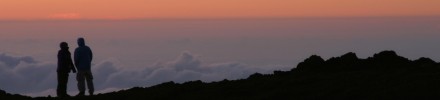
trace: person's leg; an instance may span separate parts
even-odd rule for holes
[[[85,75],[87,76],[85,76],[86,78],[87,84],[90,96],[91,95],[93,95],[94,91],[93,76],[91,72],[92,71],[87,71]]]
[[[84,72],[82,71],[78,71],[77,73],[77,77],[76,78],[78,82],[77,86],[78,86],[79,93],[78,96],[83,96],[85,91],[85,81]]]
[[[62,79],[61,73],[57,72],[57,82],[58,80],[57,87],[57,96],[59,97],[63,96],[62,93],[61,89],[62,87],[62,82],[63,84]]]
[[[63,89],[62,87],[63,90],[62,91],[65,96],[68,96],[67,91],[67,87],[69,74],[68,73],[64,73],[64,74],[63,78],[64,76],[63,81]]]
[[[67,96],[67,89],[68,77],[68,73],[62,73],[58,72],[57,75],[58,73],[58,81],[57,94],[59,97],[66,96]]]

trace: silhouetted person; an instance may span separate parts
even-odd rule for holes
[[[66,91],[67,89],[68,78],[70,71],[73,71],[74,74],[76,71],[72,61],[71,54],[69,51],[69,48],[67,43],[65,42],[61,42],[60,45],[61,50],[58,51],[57,59],[58,57],[57,74],[58,83],[57,88],[57,96],[60,97],[67,97],[69,96]]]
[[[85,44],[84,38],[78,38],[78,45],[79,47],[75,49],[74,60],[77,70],[78,70],[77,77],[78,84],[77,85],[79,90],[79,94],[76,96],[84,96],[85,92],[85,84],[87,81],[87,85],[90,95],[93,95],[94,89],[92,78],[93,80],[93,78],[91,70],[91,63],[93,56],[91,49],[87,46]]]

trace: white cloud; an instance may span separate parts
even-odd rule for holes
[[[188,52],[184,52],[173,61],[164,62],[160,62],[140,68],[133,68],[127,67],[122,64],[116,59],[112,58],[107,60],[101,61],[93,66],[92,71],[94,76],[95,90],[100,93],[129,88],[137,86],[150,86],[170,81],[180,82],[180,83],[193,80],[201,80],[206,82],[215,81],[219,81],[225,79],[233,79],[246,78],[247,76],[256,72],[265,73],[271,72],[274,70],[288,70],[289,66],[278,66],[264,67],[252,66],[241,63],[235,62],[208,64],[203,63],[198,56],[195,56]],[[35,61],[32,57],[18,57],[12,56],[2,53],[0,56],[0,81],[3,82],[0,88],[9,92],[25,94],[33,96],[41,96],[54,95],[56,86],[56,65],[52,63],[44,63]],[[70,74],[69,87],[69,93],[76,93],[76,82],[74,74]]]
[[[0,53],[0,67],[0,71],[1,75],[0,76],[0,80],[2,83],[2,85],[0,85],[0,89],[3,89],[8,91],[9,92],[17,93],[24,92],[33,92],[42,91],[49,88],[56,83],[48,81],[55,81],[55,79],[53,75],[55,75],[54,71],[55,65],[51,63],[38,62],[33,59],[32,57],[24,56],[14,56],[3,53]]]

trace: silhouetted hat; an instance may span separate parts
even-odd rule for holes
[[[68,44],[65,42],[61,42],[60,44],[60,48],[68,48]]]

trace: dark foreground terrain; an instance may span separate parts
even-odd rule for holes
[[[117,91],[93,96],[64,98],[44,97],[37,97],[33,98],[19,95],[12,95],[0,90],[0,100],[40,99],[83,99],[106,100],[256,100],[291,100],[336,99],[343,99],[356,100],[363,99],[367,100],[382,99],[412,99],[416,100],[427,99],[440,99],[440,64],[428,58],[421,58],[416,60],[412,60],[399,56],[393,51],[384,51],[365,59],[360,59],[353,53],[348,53],[339,57],[336,57],[325,60],[318,56],[314,55],[299,63],[297,67],[289,71],[275,71],[274,74],[261,74],[257,73],[250,75],[247,79],[235,80],[225,80],[216,82],[206,83],[199,81],[193,81],[180,84],[169,82],[150,87],[135,87],[130,89]]]

